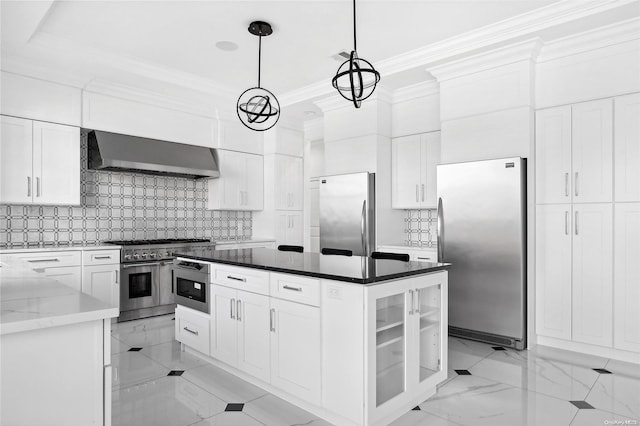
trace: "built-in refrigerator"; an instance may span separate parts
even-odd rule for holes
[[[375,248],[375,174],[366,172],[319,177],[320,250],[327,249],[350,250],[354,256],[368,256]]]
[[[449,334],[524,350],[526,342],[526,160],[519,157],[441,165],[437,166],[438,222],[437,244],[439,261],[452,263],[449,272]]]

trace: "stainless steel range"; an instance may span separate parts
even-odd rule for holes
[[[176,253],[188,251],[196,251],[205,255],[214,250],[214,243],[205,239],[164,239],[160,240],[144,240],[108,241],[104,243],[123,246],[121,253],[121,272],[120,311],[119,322],[159,315],[175,312],[175,290],[173,281],[173,262]]]

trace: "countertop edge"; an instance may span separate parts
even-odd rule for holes
[[[108,319],[119,316],[119,309],[115,307],[110,307],[91,311],[68,314],[43,318],[36,318],[5,323],[0,324],[0,336],[24,332],[81,323],[92,321]]]
[[[80,251],[111,250],[120,250],[123,246],[108,244],[99,244],[101,245],[71,246],[46,246],[40,247],[36,246],[30,247],[22,247],[0,248],[0,254],[30,253],[60,251]]]

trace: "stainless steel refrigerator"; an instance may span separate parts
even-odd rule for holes
[[[375,250],[375,174],[366,172],[347,174],[319,177],[320,249],[328,249],[350,250],[353,255],[366,256]]]
[[[449,271],[449,334],[523,350],[526,345],[526,160],[519,157],[511,158],[441,165],[437,166],[438,218],[438,257],[440,262],[450,262],[452,266]]]

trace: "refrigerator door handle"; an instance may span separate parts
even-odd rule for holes
[[[438,198],[437,215],[437,244],[438,262],[444,262],[444,230],[443,213],[442,198]]]
[[[365,240],[366,232],[366,200],[364,200],[363,203],[361,215],[361,241],[363,252],[366,256],[367,255],[369,254],[366,246],[366,238]]]
[[[419,186],[420,185],[416,184],[416,202],[419,202]]]

